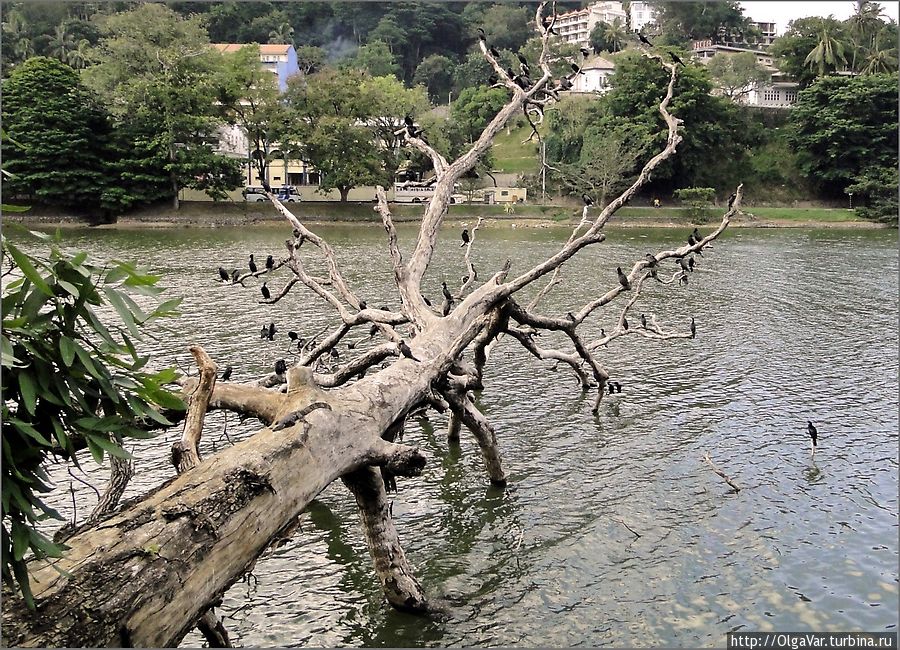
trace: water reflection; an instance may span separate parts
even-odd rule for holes
[[[340,484],[332,485],[310,507],[297,534],[253,569],[258,582],[236,585],[224,598],[229,628],[243,645],[389,646],[502,645],[721,645],[728,630],[894,629],[897,609],[897,405],[897,234],[892,232],[735,230],[702,259],[687,288],[651,287],[635,308],[672,328],[697,319],[698,339],[667,344],[629,338],[599,355],[625,390],[605,401],[596,417],[566,367],[553,372],[506,339],[497,346],[478,402],[496,428],[510,485],[505,491],[488,487],[478,447],[465,430],[458,445],[447,445],[444,414],[408,423],[405,441],[421,447],[431,459],[421,479],[399,479],[393,508],[403,545],[427,592],[446,604],[446,616],[422,619],[386,609],[370,563],[352,498]],[[105,257],[136,258],[166,276],[168,284],[185,295],[184,316],[155,352],[162,361],[191,366],[187,349],[196,334],[218,363],[234,365],[236,378],[254,377],[283,355],[289,328],[306,336],[333,322],[308,293],[292,293],[278,308],[256,305],[258,286],[234,291],[215,284],[215,268],[245,264],[248,253],[279,253],[286,232],[261,227],[246,231],[66,232],[67,243]],[[615,282],[614,267],[683,237],[675,230],[610,230],[608,241],[564,269],[564,283],[543,302],[544,313],[560,315]],[[323,227],[353,283],[370,303],[396,306],[380,227]],[[560,248],[567,230],[481,229],[472,261],[485,276],[511,259],[515,271]],[[171,433],[137,448],[139,474],[128,494],[139,494],[171,475],[165,452],[176,434]],[[426,278],[426,295],[440,295],[440,281],[457,282],[464,269],[454,224]],[[257,423],[212,413],[203,443],[204,454],[252,433]],[[701,460],[706,451],[743,489],[735,495]],[[588,339],[611,327],[616,314],[603,312],[586,324]],[[813,463],[804,429],[808,418],[820,428],[819,446]],[[61,472],[55,504],[68,516],[68,475]],[[259,340],[259,326],[274,319],[280,333],[272,344]],[[76,483],[82,515],[94,496]],[[409,247],[415,232],[400,228],[401,244]],[[104,471],[85,463],[86,472],[99,483]],[[185,644],[203,642],[193,633]]]

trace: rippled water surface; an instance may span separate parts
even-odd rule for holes
[[[251,578],[228,591],[223,609],[231,634],[240,645],[463,646],[723,645],[728,630],[895,630],[898,605],[898,245],[896,232],[819,230],[732,230],[704,256],[688,287],[650,287],[634,310],[684,329],[693,314],[698,326],[698,339],[659,343],[628,336],[600,356],[624,392],[604,401],[596,418],[569,371],[535,359],[508,340],[494,352],[479,405],[496,427],[509,483],[507,490],[489,488],[475,442],[465,435],[460,446],[447,448],[444,416],[411,422],[404,440],[421,446],[432,459],[421,478],[400,480],[393,508],[402,541],[429,596],[443,601],[448,613],[444,618],[425,619],[396,612],[384,605],[349,493],[334,484],[310,506],[294,539],[259,562]],[[257,287],[237,290],[217,285],[215,267],[244,265],[248,253],[281,255],[286,230],[268,227],[242,230],[76,231],[64,233],[66,244],[106,257],[133,259],[163,274],[172,291],[185,295],[184,315],[162,334],[157,360],[189,367],[188,344],[201,342],[221,366],[232,364],[238,381],[260,374],[286,353],[289,328],[306,335],[333,321],[308,292],[296,291],[277,307],[256,305]],[[544,313],[562,314],[615,283],[615,268],[687,235],[679,230],[611,229],[606,243],[586,251],[564,271],[565,282],[542,303]],[[381,227],[319,227],[332,241],[352,283],[371,304],[399,304],[391,291]],[[483,278],[509,258],[515,271],[558,249],[567,229],[481,229],[472,257]],[[139,474],[128,492],[137,495],[172,475],[166,454],[175,432],[135,446]],[[442,278],[457,284],[464,271],[455,226],[450,226],[429,273],[426,294],[438,298]],[[205,454],[250,434],[258,424],[212,414],[203,443]],[[94,495],[58,470],[58,503],[68,516],[70,482],[88,504]],[[735,495],[701,460],[706,451],[744,489]],[[813,463],[804,429],[809,418],[818,426],[821,444]],[[273,344],[259,341],[259,327],[273,319],[281,330]],[[614,312],[603,312],[586,324],[595,332],[612,325]],[[400,242],[409,247],[415,232],[405,229]],[[203,639],[192,633],[184,645],[199,645]],[[285,272],[269,283],[279,289]],[[101,485],[104,470],[90,472]]]

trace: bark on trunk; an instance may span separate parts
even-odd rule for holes
[[[348,187],[341,187],[337,189],[339,189],[340,197],[340,202],[345,203],[348,201],[349,190],[352,188]]]

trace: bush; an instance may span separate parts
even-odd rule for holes
[[[711,208],[715,199],[715,189],[706,187],[699,187],[697,188],[687,188],[676,190],[674,194],[677,199],[688,206],[688,213],[692,223],[702,224],[708,222],[712,217]]]

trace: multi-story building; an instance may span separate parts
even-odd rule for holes
[[[756,21],[752,21],[752,25],[756,27],[759,31],[761,36],[758,45],[767,48],[777,37],[776,23],[772,22]]]
[[[654,22],[656,17],[653,9],[648,2],[636,1],[630,2],[630,27],[632,31],[641,31],[645,26]]]
[[[799,84],[780,72],[774,63],[773,56],[766,51],[741,47],[714,44],[710,41],[694,41],[692,59],[706,65],[717,54],[733,55],[744,52],[750,52],[755,55],[759,64],[766,68],[770,75],[770,81],[757,83],[748,86],[736,101],[746,105],[771,108],[789,108],[796,102]]]
[[[593,29],[599,22],[612,23],[617,19],[624,25],[626,21],[626,15],[621,2],[595,2],[582,9],[559,14],[556,19],[555,28],[563,41],[573,43],[580,46],[588,47],[590,34]]]
[[[299,69],[296,52],[293,46],[288,44],[264,44],[259,46],[259,56],[262,66],[277,77],[279,90],[283,92],[286,88],[288,78],[295,74],[299,73]],[[230,53],[241,49],[246,44],[218,43],[212,46],[222,53]]]

